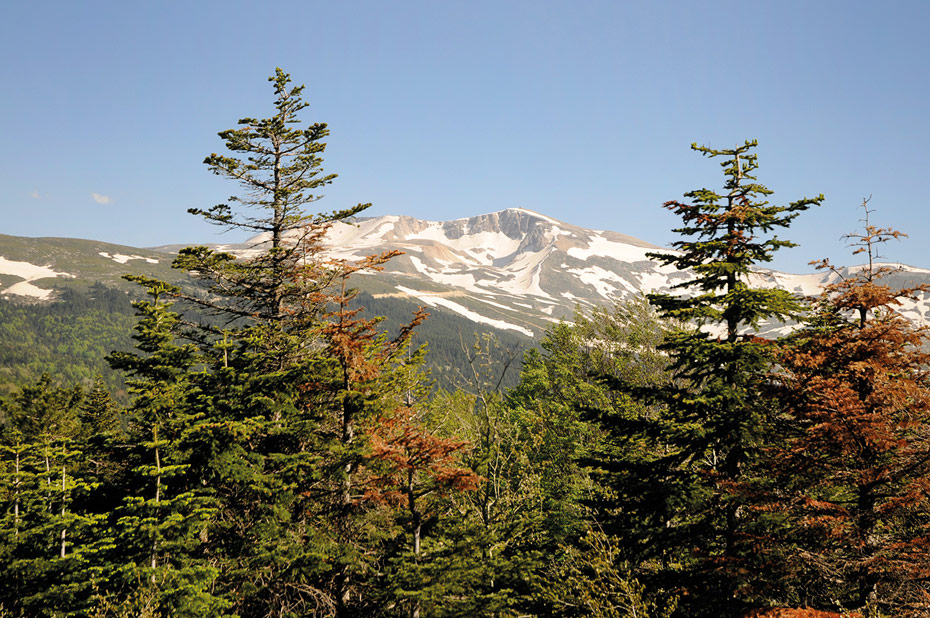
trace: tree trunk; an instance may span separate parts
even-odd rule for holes
[[[160,453],[158,445],[158,436],[157,425],[153,425],[153,439],[155,452],[156,472],[155,504],[156,512],[156,523],[158,519],[157,510],[160,504],[161,484],[161,474]],[[155,570],[157,566],[157,554],[158,548],[157,529],[153,529],[152,536],[151,558],[150,563],[152,571],[150,578],[152,584],[156,584],[156,577]]]
[[[52,505],[51,490],[52,484],[50,470],[50,459],[48,451],[48,445],[46,442],[44,453],[44,458],[46,473],[46,482],[47,490],[46,494],[47,500],[47,508],[49,512],[52,512]]]
[[[64,463],[62,465],[61,490],[62,493],[60,514],[62,519],[62,528],[60,536],[60,558],[66,558],[66,533],[67,527],[64,522],[64,520],[66,513],[66,467]]]
[[[415,473],[411,470],[408,475],[406,491],[408,500],[408,507],[410,512],[414,559],[419,564],[421,549],[422,517],[417,508],[416,503],[416,496],[414,490]],[[415,601],[410,614],[411,618],[420,618],[420,606],[418,601]]]
[[[16,451],[14,489],[15,494],[14,505],[14,537],[18,539],[19,535],[20,511],[20,487],[21,481],[20,477],[21,459],[21,454],[19,450]]]
[[[877,519],[875,511],[876,505],[876,499],[873,486],[869,484],[858,486],[857,508],[859,512],[856,523],[858,540],[861,545],[861,555],[860,560],[869,560],[875,553],[874,532]],[[874,575],[869,571],[868,567],[860,566],[856,573],[859,607],[864,607],[875,600],[877,583]]]

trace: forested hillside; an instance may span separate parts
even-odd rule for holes
[[[66,384],[91,385],[98,375],[103,378],[115,399],[124,404],[128,402],[123,375],[111,369],[105,357],[114,350],[127,351],[133,347],[132,332],[135,320],[130,296],[123,291],[97,284],[88,292],[72,287],[59,289],[56,302],[30,304],[0,296],[0,392],[9,395],[20,385],[32,383],[46,372]],[[474,354],[474,345],[492,336],[500,350],[499,364],[503,387],[511,387],[517,383],[523,352],[533,344],[529,338],[481,326],[465,319],[443,313],[432,313],[413,335],[413,346],[428,345],[429,353],[424,362],[431,378],[440,388],[451,389],[471,385],[473,381],[470,367]],[[383,332],[396,334],[406,319],[419,306],[412,301],[392,298],[374,299],[370,294],[360,293],[352,305],[363,308],[368,316],[385,318],[377,328]]]
[[[483,362],[492,364],[484,370],[496,375],[501,388],[510,388],[516,385],[524,352],[535,344],[530,338],[520,335],[487,327],[454,315],[433,311],[417,328],[411,335],[412,348],[427,345],[428,353],[424,361],[424,367],[439,387],[448,390],[473,387],[476,345],[479,351],[491,344],[495,352],[489,357],[483,354]],[[413,300],[390,298],[375,298],[361,291],[351,305],[365,308],[365,314],[385,318],[378,328],[394,337],[420,305]]]
[[[111,369],[104,357],[115,350],[128,350],[132,348],[131,332],[136,319],[127,293],[97,284],[85,292],[70,288],[61,289],[59,302],[26,304],[0,297],[0,392],[9,395],[16,386],[34,382],[45,372],[65,383],[89,386],[99,374],[117,398],[126,403],[125,383],[122,375]]]
[[[662,618],[763,616],[776,607],[812,608],[823,615],[926,616],[930,611],[930,389],[927,333],[895,312],[900,302],[927,290],[886,286],[888,271],[875,265],[875,248],[899,233],[871,225],[867,201],[864,229],[849,239],[870,263],[839,278],[814,300],[751,285],[751,270],[791,243],[776,236],[824,198],[803,198],[782,206],[769,203],[770,190],[756,180],[755,141],[724,150],[692,146],[723,166],[723,190],[699,189],[665,205],[683,221],[675,252],[652,257],[689,274],[673,291],[602,308],[551,328],[537,348],[526,352],[513,388],[505,388],[516,341],[453,341],[468,357],[461,385],[436,390],[425,372],[424,341],[445,367],[448,335],[414,306],[394,305],[383,322],[351,284],[358,272],[376,276],[392,251],[353,261],[326,259],[319,243],[329,225],[366,209],[366,203],[320,216],[307,211],[335,176],[322,170],[327,125],[299,123],[304,91],[279,69],[271,77],[275,113],[219,133],[228,153],[207,156],[207,169],[240,185],[230,202],[190,212],[218,225],[268,234],[268,249],[246,260],[208,247],[186,247],[173,263],[193,284],[135,275],[131,347],[112,346],[106,360],[128,386],[125,406],[116,388],[82,374],[35,377],[42,363],[22,357],[19,386],[3,397],[0,431],[0,616],[31,617],[542,617]],[[83,319],[105,310],[129,320],[122,296],[95,287],[76,314],[58,315],[50,304],[30,318],[20,307],[4,304],[11,337],[32,318],[80,338]],[[760,337],[755,327],[771,319],[798,322],[801,327],[779,340]]]

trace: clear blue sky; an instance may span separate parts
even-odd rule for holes
[[[671,243],[676,220],[659,206],[692,188],[721,186],[719,167],[689,150],[692,141],[728,148],[747,138],[759,139],[760,181],[774,190],[776,203],[824,192],[826,205],[800,217],[785,236],[802,244],[778,257],[775,267],[800,272],[820,256],[851,262],[840,236],[858,227],[860,199],[871,194],[875,223],[899,228],[912,238],[885,248],[887,258],[930,268],[930,220],[925,183],[930,175],[930,2],[802,1],[494,1],[92,2],[6,2],[0,20],[0,110],[4,119],[0,175],[0,234],[91,238],[139,246],[216,241],[216,230],[186,213],[188,207],[211,207],[237,190],[233,184],[210,175],[200,161],[223,146],[215,133],[234,126],[238,117],[270,115],[272,94],[266,78],[280,65],[308,89],[306,119],[330,124],[325,168],[340,175],[318,207],[327,211],[372,201],[371,215],[404,214],[427,219],[453,219],[521,205],[574,224],[626,233],[659,244]]]

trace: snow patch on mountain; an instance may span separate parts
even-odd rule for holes
[[[149,263],[155,264],[159,263],[158,259],[135,255],[126,255],[117,253],[115,254],[111,254],[107,252],[98,252],[99,255],[105,258],[110,259],[120,264],[125,264],[131,260],[143,260]]]
[[[655,248],[642,247],[610,240],[601,234],[595,234],[589,240],[585,247],[572,247],[567,250],[568,255],[577,259],[586,260],[593,256],[609,257],[618,260],[632,262],[650,260],[645,254],[650,251],[655,251]]]
[[[408,237],[407,241],[427,241],[435,243],[441,243],[459,253],[464,259],[472,261],[475,265],[486,266],[493,265],[494,260],[510,255],[516,252],[520,245],[520,238],[511,238],[500,232],[481,232],[457,238],[451,238],[445,233],[440,224],[431,224],[430,226]]]
[[[449,272],[450,269],[440,270],[428,267],[422,260],[412,255],[406,256],[414,266],[418,272],[422,273],[429,279],[436,282],[479,293],[480,289],[476,283],[474,273]]]
[[[548,298],[549,294],[542,290],[540,283],[541,271],[543,263],[552,251],[540,251],[538,252],[525,252],[503,269],[507,276],[497,284],[497,288],[516,295],[534,295]]]
[[[401,286],[397,286],[398,290],[410,296],[420,300],[429,306],[434,307],[438,306],[446,308],[475,322],[489,325],[502,330],[514,330],[528,336],[532,337],[534,333],[529,329],[506,322],[502,320],[490,318],[482,315],[446,298],[434,293],[422,292]]]
[[[595,288],[600,295],[606,300],[610,300],[616,298],[619,287],[632,294],[636,294],[640,289],[616,273],[595,265],[582,269],[569,269],[569,271],[577,275],[582,282]]]
[[[643,271],[636,273],[635,277],[638,282],[638,289],[645,294],[651,293],[668,287],[670,272],[679,272],[672,267],[657,267],[655,271]]]
[[[50,266],[43,266],[26,262],[10,260],[0,256],[0,274],[11,275],[25,280],[18,282],[0,291],[1,295],[14,295],[25,296],[47,301],[51,297],[53,290],[40,288],[32,283],[40,279],[54,277],[66,277],[71,278],[75,276],[65,272],[54,271]]]

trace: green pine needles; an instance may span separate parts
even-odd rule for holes
[[[684,225],[672,231],[689,238],[672,243],[678,254],[657,253],[649,255],[665,264],[694,273],[694,278],[676,285],[678,289],[694,291],[696,295],[651,294],[650,300],[666,317],[693,321],[698,325],[720,324],[726,326],[726,339],[735,342],[741,325],[754,329],[762,320],[773,319],[783,320],[796,316],[802,307],[788,291],[750,287],[753,267],[770,262],[776,250],[796,244],[768,234],[780,228],[787,228],[800,213],[822,202],[825,197],[804,198],[784,206],[771,205],[767,199],[773,192],[756,181],[757,155],[751,151],[758,145],[754,139],[732,149],[718,150],[692,143],[692,149],[710,157],[725,157],[721,164],[725,178],[723,192],[703,188],[684,194],[691,202],[668,201],[664,206],[681,217]]]
[[[764,321],[797,319],[804,305],[788,291],[757,287],[754,269],[771,260],[775,251],[794,245],[772,233],[788,226],[800,213],[823,201],[822,195],[779,206],[768,203],[772,191],[756,181],[756,141],[748,141],[733,149],[719,150],[693,144],[692,149],[712,158],[720,157],[725,178],[722,192],[704,188],[686,193],[687,202],[669,201],[664,206],[680,216],[684,226],[675,230],[686,238],[672,244],[678,252],[652,255],[655,259],[694,275],[676,286],[681,294],[653,294],[648,297],[662,317],[683,322],[686,326],[668,335],[662,347],[670,356],[674,378],[666,387],[640,395],[665,411],[647,430],[657,450],[666,453],[648,466],[646,474],[666,487],[655,495],[663,497],[646,507],[645,517],[663,522],[656,532],[657,558],[665,565],[675,564],[669,575],[686,581],[702,573],[703,593],[719,600],[709,605],[719,612],[718,601],[728,603],[733,612],[746,600],[740,591],[741,574],[753,566],[754,519],[750,508],[755,482],[753,467],[764,449],[773,409],[764,395],[767,376],[773,364],[773,345],[755,335],[757,326]],[[700,601],[691,611],[700,612]]]
[[[322,197],[321,191],[337,177],[322,170],[322,156],[329,131],[325,123],[302,124],[297,114],[310,105],[302,99],[303,86],[290,86],[290,75],[278,68],[269,79],[274,88],[274,115],[263,119],[248,117],[238,120],[239,128],[218,132],[231,155],[211,154],[203,161],[214,174],[235,181],[243,191],[210,209],[191,208],[189,212],[227,229],[255,234],[252,239],[256,255],[249,260],[235,259],[231,255],[201,247],[191,247],[181,251],[173,266],[209,284],[209,294],[189,294],[189,300],[229,321],[239,318],[279,323],[290,318],[299,307],[305,308],[308,294],[322,290],[329,281],[324,270],[311,272],[318,261],[319,243],[331,222],[356,215],[371,205],[363,204],[326,214],[310,214],[305,209]]]

